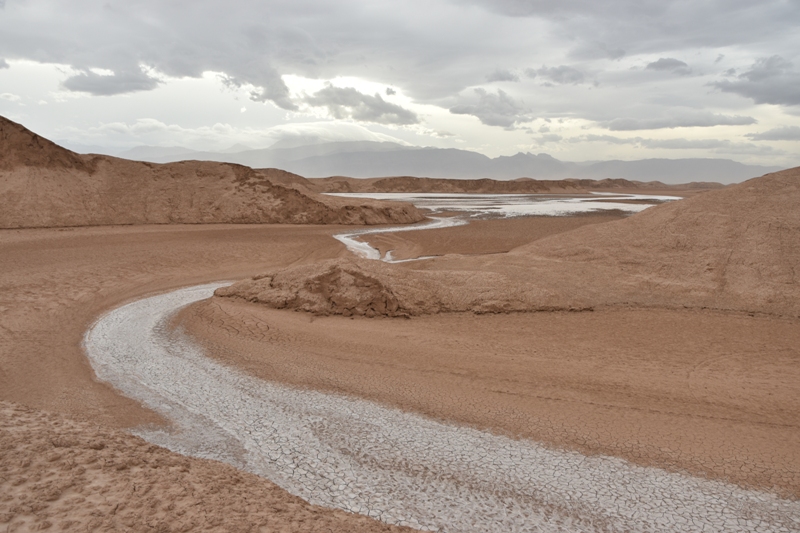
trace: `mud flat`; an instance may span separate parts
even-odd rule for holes
[[[770,531],[791,532],[800,520],[800,503],[722,483],[634,465],[620,459],[553,450],[526,440],[517,440],[436,421],[360,399],[291,388],[260,380],[209,359],[185,336],[168,328],[172,315],[183,306],[209,297],[219,283],[179,290],[127,304],[101,317],[86,335],[86,349],[99,377],[176,422],[173,430],[138,431],[144,438],[190,455],[220,459],[268,478],[310,502],[364,514],[391,523],[441,531],[531,531],[679,530]]]

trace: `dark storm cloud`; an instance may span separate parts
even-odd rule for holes
[[[70,77],[63,82],[63,86],[71,91],[84,92],[99,96],[105,96],[151,90],[158,86],[159,81],[138,70],[139,71],[114,73],[110,75],[101,75],[90,71],[86,71]]]
[[[737,76],[735,80],[726,80],[715,82],[712,85],[724,92],[734,93],[751,99],[758,104],[770,104],[791,106],[800,104],[800,72],[793,69],[793,64],[780,56],[775,55],[770,57],[758,59],[749,70]]]
[[[520,82],[519,76],[510,71],[506,69],[497,69],[486,77],[487,82],[499,82],[497,81]]]
[[[481,88],[475,88],[474,93],[477,97],[476,101],[457,105],[450,108],[450,112],[454,114],[467,114],[477,117],[484,125],[497,126],[511,128],[516,124],[533,120],[525,106],[511,97],[505,92],[499,89],[494,95]]]
[[[306,96],[303,101],[309,105],[316,107],[325,107],[334,118],[340,119],[351,118],[355,120],[383,124],[406,125],[419,123],[419,118],[415,113],[400,106],[386,101],[377,93],[373,96],[363,94],[353,88],[342,88],[329,85],[310,96]]]
[[[752,117],[735,115],[734,116],[706,113],[687,116],[673,116],[665,118],[649,118],[645,119],[621,118],[602,123],[601,125],[612,131],[629,131],[689,127],[710,127],[722,125],[749,125],[754,124],[758,121]]]
[[[687,63],[674,58],[661,58],[656,61],[648,64],[647,63],[646,70],[665,71],[681,75],[688,75],[692,73]]]
[[[800,141],[800,127],[796,126],[785,126],[776,128],[760,133],[751,133],[744,135],[752,140],[771,141]]]

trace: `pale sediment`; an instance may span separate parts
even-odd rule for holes
[[[175,432],[140,430],[142,437],[187,454],[220,459],[268,478],[310,502],[366,514],[387,522],[445,531],[794,531],[800,521],[800,503],[718,482],[633,465],[621,459],[548,449],[529,441],[511,439],[472,429],[450,425],[362,400],[277,385],[259,380],[206,358],[186,337],[167,328],[170,315],[184,305],[210,296],[217,285],[204,285],[140,300],[105,314],[86,335],[86,349],[98,376],[174,421]]]

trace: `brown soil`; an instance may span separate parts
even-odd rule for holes
[[[441,419],[587,453],[620,456],[638,464],[731,481],[743,486],[771,490],[790,497],[800,497],[800,454],[796,453],[800,432],[800,321],[707,311],[619,309],[586,313],[559,312],[486,315],[455,313],[400,319],[350,319],[339,316],[317,317],[304,313],[289,313],[238,300],[214,298],[189,307],[179,315],[178,325],[205,345],[208,354],[264,379],[358,396]]]
[[[212,354],[266,378],[359,395],[422,413],[588,452],[616,455],[638,463],[691,472],[800,497],[798,373],[800,358],[800,284],[798,278],[800,221],[800,168],[647,210],[639,215],[547,236],[503,253],[477,256],[455,255],[400,265],[341,258],[283,269],[218,290],[215,298],[186,309],[182,325],[208,346]],[[358,320],[319,315],[412,316],[411,320],[384,319]],[[287,314],[273,309],[294,309],[313,313]],[[410,232],[401,239],[426,238]]]
[[[244,166],[222,163],[191,161],[161,165],[131,161],[105,156],[75,154],[29,131],[20,125],[0,117],[0,228],[49,227],[124,224],[223,223],[376,224],[417,222],[425,218],[410,204],[336,198],[313,193],[304,178],[274,169],[256,171]]]
[[[137,297],[202,282],[240,278],[271,265],[277,267],[346,255],[341,245],[329,236],[337,227],[277,225],[273,226],[170,226],[0,230],[0,270],[3,274],[0,301],[0,398],[116,426],[129,426],[156,421],[154,415],[95,380],[81,347],[82,337],[94,320],[104,311]]]
[[[399,532],[412,530],[382,524],[365,517],[311,505],[263,479],[217,462],[183,457],[123,432],[0,401],[0,522],[7,532],[38,531],[97,531],[158,532],[200,531],[229,532],[236,531],[348,533],[353,532]]]
[[[550,217],[542,216],[470,221],[470,225],[420,231],[365,235],[360,239],[380,250],[382,255],[391,250],[394,259],[405,259],[425,256],[449,254],[476,255],[502,253],[548,236],[567,231],[589,224],[608,222],[621,219],[628,215],[619,212],[608,212],[566,217]]]
[[[372,278],[374,291],[395,295],[401,314],[416,315],[444,312],[499,312],[595,308],[618,306],[677,308],[707,308],[800,317],[800,286],[796,264],[800,264],[800,248],[796,244],[800,229],[800,169],[792,169],[675,202],[661,205],[625,219],[602,224],[594,224],[532,242],[503,255],[465,257],[453,255],[398,267],[377,262],[343,259],[271,272],[218,291],[219,296],[238,297],[280,309],[291,308],[323,314],[340,312],[326,304],[330,297],[350,288],[350,279]],[[309,296],[322,279],[334,270],[346,270],[351,276],[328,291],[323,299]]]
[[[51,523],[51,530],[68,529],[122,531],[335,531],[399,531],[366,518],[312,506],[286,493],[268,481],[242,473],[220,463],[186,458],[151,445],[113,428],[164,422],[156,415],[96,380],[80,345],[85,332],[98,315],[129,300],[183,286],[224,279],[236,279],[270,265],[279,266],[319,260],[347,253],[329,234],[345,227],[295,226],[176,226],[0,230],[0,421],[0,529],[25,532]]]

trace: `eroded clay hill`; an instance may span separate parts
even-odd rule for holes
[[[424,218],[412,205],[365,200],[348,200],[323,196],[311,190],[304,178],[274,169],[256,171],[247,167],[225,163],[190,161],[162,165],[132,161],[101,155],[80,155],[65,149],[0,116],[0,228],[49,227],[123,224],[216,223],[380,224],[417,222]]]
[[[741,311],[800,317],[800,167],[750,180],[738,185],[655,207],[623,220],[587,226],[536,241],[507,253],[487,256],[448,256],[403,266],[353,259],[340,259],[273,272],[218,290],[217,296],[246,299],[276,308],[304,310],[312,313],[377,316],[415,315],[442,312],[518,312],[544,310],[579,310],[605,306],[684,307]]]

